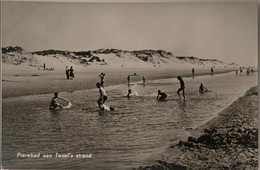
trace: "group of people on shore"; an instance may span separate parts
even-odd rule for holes
[[[67,79],[71,79],[71,80],[75,77],[74,74],[74,70],[72,66],[71,66],[69,70],[68,66],[66,66],[65,73],[66,73],[66,77]]]
[[[193,80],[195,76],[195,70],[196,69],[192,68],[192,76]],[[212,66],[210,70],[211,71],[211,75],[215,74],[214,73],[214,70]]]
[[[38,68],[38,70],[42,70],[41,69],[49,71],[54,71],[56,69],[54,67],[48,68],[47,69],[45,62],[43,65],[39,65]]]
[[[253,68],[249,67],[246,69],[246,75],[249,75],[254,73],[254,72]],[[239,71],[239,75],[242,75],[243,74],[243,70],[244,66],[243,68],[241,67],[240,66],[239,70],[237,70],[236,71],[236,75],[238,75],[238,72]]]
[[[130,85],[130,77],[131,77],[129,74],[127,77],[127,81],[128,83],[126,84]],[[146,80],[144,76],[143,77],[143,85],[147,84],[146,83]],[[137,76],[139,76],[135,73],[131,76]]]

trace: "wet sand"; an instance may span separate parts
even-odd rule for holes
[[[243,97],[241,97],[234,102],[228,107],[219,113],[217,117],[209,121],[205,124],[191,131],[192,136],[188,137],[187,141],[181,141],[176,144],[172,144],[172,146],[165,151],[162,155],[158,156],[157,164],[151,165],[152,166],[139,167],[139,169],[211,169],[258,169],[258,87],[257,86],[248,90]]]
[[[24,71],[15,69],[6,69],[3,66],[2,85],[2,98],[13,97],[30,95],[45,94],[50,94],[56,91],[61,92],[71,92],[79,90],[84,90],[88,89],[95,88],[95,84],[101,80],[98,75],[102,72],[106,73],[105,80],[105,86],[108,86],[120,84],[127,83],[127,75],[136,73],[140,76],[135,76],[131,77],[131,82],[142,81],[142,76],[144,76],[149,84],[149,80],[161,79],[170,78],[174,78],[180,75],[184,77],[191,77],[191,70],[185,70],[165,69],[161,68],[145,69],[131,69],[121,68],[117,69],[102,67],[97,68],[93,68],[75,69],[75,78],[72,80],[67,80],[66,78],[65,71],[59,70],[49,71],[28,69]],[[195,70],[195,76],[211,74],[209,69],[201,69],[199,70]],[[230,69],[215,69],[213,74],[225,73],[233,70]]]

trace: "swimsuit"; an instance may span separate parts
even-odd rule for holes
[[[182,80],[180,80],[181,88],[180,86],[179,91],[186,89],[185,88],[184,81]]]

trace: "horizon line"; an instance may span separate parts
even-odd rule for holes
[[[243,0],[217,0],[219,1],[215,0],[3,0],[0,2],[39,2],[44,3],[49,2],[58,3],[56,2],[73,3],[127,3],[148,3],[146,4],[154,3],[159,3],[157,4],[166,3],[187,4],[200,4],[202,3],[207,4],[216,3],[214,4],[229,3],[238,3],[242,4],[249,3],[258,3],[256,4],[260,5],[260,0],[247,0],[246,2]]]

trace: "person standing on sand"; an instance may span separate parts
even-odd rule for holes
[[[240,75],[241,75],[243,71],[241,67],[240,68]]]
[[[43,67],[45,71],[46,67],[45,63],[44,62]]]
[[[58,103],[57,100],[60,99],[65,101],[69,103],[70,102],[66,99],[61,97],[60,98],[58,92],[56,92],[55,91],[54,96],[51,101],[50,104],[50,108],[49,106],[50,109],[63,108],[64,106]]]
[[[100,95],[99,99],[97,101],[98,105],[101,110],[105,110],[104,109],[103,105],[107,99],[107,96],[105,90],[100,84],[99,81],[97,84],[96,82],[96,87],[99,89]]]
[[[215,73],[214,72],[213,68],[211,68],[211,74]]]
[[[69,75],[70,69],[68,67],[67,65],[65,71],[67,79],[69,79]]]
[[[183,91],[183,96],[185,101],[185,84],[181,76],[178,76],[177,78],[180,82],[180,87],[177,92],[177,93],[181,100],[181,97],[179,93],[181,91]]]
[[[72,80],[74,77],[74,70],[72,66],[71,66],[70,71],[69,69],[70,72],[70,76]]]
[[[249,67],[246,72],[247,75],[251,74],[250,73],[250,67]]]
[[[161,101],[165,101],[167,97],[166,93],[162,92],[159,90],[158,89],[158,94],[156,99]]]
[[[130,76],[129,74],[127,78],[128,81],[128,85],[130,85]]]
[[[143,77],[143,84],[147,83],[146,82],[146,80],[144,76]]]
[[[192,68],[192,77],[194,80],[194,76],[195,72],[194,68]]]

